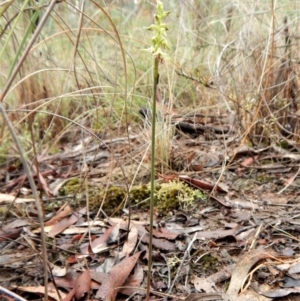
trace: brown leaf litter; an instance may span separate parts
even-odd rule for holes
[[[160,293],[170,293],[173,299],[188,300],[284,300],[284,296],[299,295],[299,220],[298,171],[300,164],[300,156],[292,149],[280,150],[275,146],[255,149],[245,145],[239,145],[238,137],[226,121],[226,115],[218,118],[199,116],[176,117],[173,111],[178,137],[171,144],[170,164],[174,169],[169,173],[158,173],[158,185],[182,181],[206,195],[205,199],[195,198],[187,205],[161,211],[156,210],[153,244],[153,254],[148,254],[149,230],[147,209],[136,205],[131,208],[131,220],[127,214],[128,198],[121,196],[124,217],[107,217],[106,209],[86,206],[86,200],[81,193],[86,191],[63,196],[59,194],[69,177],[75,178],[82,175],[86,180],[78,183],[91,190],[92,185],[106,188],[113,184],[124,188],[126,183],[147,183],[149,179],[149,161],[143,161],[143,133],[134,134],[128,137],[104,140],[96,146],[91,138],[64,149],[59,155],[39,155],[40,170],[45,194],[44,203],[54,203],[53,194],[57,202],[45,218],[47,226],[45,230],[48,235],[49,267],[52,271],[49,287],[49,296],[58,301],[60,296],[66,300],[94,298],[113,301],[135,293],[144,298],[146,265],[148,257],[152,256],[153,262],[151,292],[154,298]],[[8,220],[3,225],[0,235],[0,285],[14,291],[30,300],[43,295],[43,272],[41,268],[39,230],[33,207],[28,206],[35,201],[17,192],[17,185],[26,185],[26,175],[21,175],[8,167],[1,171],[9,174],[8,181],[1,184],[0,205],[10,205]],[[81,158],[85,155],[86,169],[82,169]]]

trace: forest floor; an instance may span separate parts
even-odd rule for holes
[[[218,119],[200,116],[177,119],[175,137],[165,144],[169,147],[169,168],[167,169],[158,161],[156,179],[155,208],[151,279],[151,299],[160,299],[167,296],[172,299],[191,300],[299,300],[299,234],[300,229],[299,190],[299,157],[290,140],[286,139],[286,150],[273,146],[256,149],[243,144],[231,125]],[[39,170],[34,176],[43,201],[48,263],[50,269],[48,291],[52,300],[91,299],[124,300],[130,296],[135,300],[141,300],[145,297],[149,236],[150,161],[145,149],[150,146],[145,141],[145,128],[141,127],[122,137],[91,137],[61,146],[61,152],[51,155],[44,149],[38,157]],[[1,189],[0,200],[2,225],[0,235],[0,285],[9,291],[0,290],[0,296],[7,300],[21,298],[10,294],[14,291],[28,300],[36,300],[36,296],[43,296],[45,290],[43,266],[41,259],[40,225],[37,216],[34,199],[26,195],[31,193],[26,174],[15,159],[1,167]]]

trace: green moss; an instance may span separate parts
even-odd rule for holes
[[[126,192],[124,188],[116,186],[112,186],[107,189],[97,187],[92,185],[88,185],[88,189],[89,197],[88,195],[90,210],[98,210],[104,199],[103,207],[102,207],[106,214],[112,214],[121,204],[124,200],[126,196]],[[76,178],[72,178],[60,189],[59,194],[62,195],[76,195],[76,199],[82,207],[86,202],[86,185],[82,179]]]
[[[195,201],[202,200],[202,201],[206,199],[206,196],[199,190],[193,189],[186,184],[180,181],[170,181],[172,182],[162,184],[161,187],[156,194],[157,202],[158,209],[162,211],[165,210],[169,210],[181,208],[184,209],[192,209],[195,204]]]
[[[55,211],[63,206],[64,202],[65,201],[54,201],[56,202],[50,201],[52,202],[48,202],[44,204],[44,209],[46,213]]]
[[[122,204],[126,198],[126,192],[124,188],[116,186],[112,186],[107,189],[105,189],[95,190],[92,194],[90,198],[90,208],[98,210],[100,207],[103,202],[103,209],[108,215],[119,212]]]
[[[257,176],[256,181],[260,182],[261,183],[267,183],[271,181],[272,179],[272,177],[266,174],[261,174]]]
[[[191,209],[195,205],[195,201],[200,200],[204,200],[206,197],[201,191],[193,189],[186,184],[182,182],[178,181],[172,181],[168,183],[163,183],[159,185],[156,185],[155,197],[154,201],[157,208],[159,212],[163,212],[167,211],[181,208],[186,209]],[[131,190],[130,195],[131,199],[136,203],[146,200],[148,201],[142,206],[149,206],[150,190],[150,185],[141,185],[135,187]]]
[[[218,271],[219,269],[220,264],[218,258],[210,254],[203,256],[200,261],[200,262],[203,272],[210,273]]]
[[[170,185],[171,186],[162,185],[161,189],[157,192],[156,196],[157,200],[157,206],[159,211],[171,210],[178,209],[180,206],[180,202],[179,198],[180,198],[183,192],[181,188]]]
[[[279,142],[279,147],[284,148],[282,149],[286,150],[290,148],[290,145],[286,142],[288,141],[283,140]]]
[[[63,196],[68,195],[76,194],[77,193],[81,193],[83,190],[84,185],[83,184],[83,180],[78,178],[72,178],[64,184],[63,187],[61,187],[59,191],[59,195]]]
[[[155,185],[155,205],[158,211],[162,213],[181,208],[184,209],[192,209],[195,204],[195,201],[201,200],[205,200],[205,196],[201,191],[193,189],[183,182],[177,181],[170,181],[172,182]],[[118,186],[111,186],[107,188],[101,188],[89,185],[88,189],[89,195],[89,205],[92,210],[98,210],[103,202],[103,206],[102,207],[107,215],[120,211],[116,209],[121,208],[121,204],[126,200],[127,192],[125,188]],[[150,185],[146,184],[142,184],[133,187],[130,192],[130,198],[133,204],[137,205],[140,208],[149,208],[150,198]],[[83,184],[83,180],[76,178],[72,178],[60,190],[60,195],[69,195],[76,194],[76,199],[79,200],[82,206],[86,202],[85,193],[85,184]]]
[[[7,214],[7,210],[8,210],[7,206],[1,206],[0,209],[0,216],[1,218],[5,216]]]
[[[136,186],[131,189],[130,193],[130,197],[133,203],[139,203],[143,201],[148,199],[150,196],[150,189],[149,185],[143,184],[142,185]],[[147,202],[148,204],[150,203],[148,202]]]

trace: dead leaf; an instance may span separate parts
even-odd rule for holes
[[[76,300],[81,300],[85,295],[89,294],[91,287],[91,279],[89,270],[86,270],[78,276],[72,289],[63,300],[64,301],[71,301],[74,296]]]
[[[293,294],[297,293],[300,294],[300,288],[298,287],[290,288],[286,288],[278,289],[267,291],[263,291],[258,288],[258,286],[256,286],[255,290],[260,294],[268,298],[278,298],[282,297],[287,296],[290,294],[295,293]]]
[[[136,253],[130,257],[127,257],[120,262],[112,268],[108,274],[107,278],[105,280],[102,284],[99,290],[97,291],[96,298],[106,301],[114,301],[120,288],[125,282],[136,263],[140,255],[144,251],[139,251],[141,252]]]
[[[76,289],[74,286],[72,289],[63,300],[64,301],[71,301],[73,299],[74,295],[75,295]]]
[[[224,300],[221,294],[215,293],[191,293],[183,300],[186,301],[217,301],[221,300],[220,301]]]
[[[11,252],[8,254],[0,255],[0,267],[5,266],[15,269],[19,267],[26,265],[27,260],[32,259],[30,258],[36,257],[36,254],[31,251],[26,251],[22,250],[22,252],[16,252],[18,251]]]
[[[89,270],[85,270],[77,279],[75,283],[76,292],[75,293],[75,299],[77,300],[81,300],[84,296],[89,294],[91,286],[91,278]]]
[[[296,262],[294,263],[293,263],[289,269],[289,274],[296,274],[300,273],[300,262]]]
[[[11,241],[19,237],[21,232],[22,232],[22,228],[17,228],[19,229],[10,229],[6,231],[2,231],[0,228],[0,242]]]
[[[152,238],[152,245],[162,250],[175,250],[175,244],[171,242],[164,239],[162,239]],[[146,230],[144,226],[140,224],[136,224],[138,230],[139,236],[141,239],[141,241],[147,244],[149,244],[149,234]]]
[[[230,301],[270,301],[273,299],[270,299],[258,293],[250,287],[245,293],[241,294],[235,299],[230,299]],[[225,299],[225,301],[226,301],[229,299]]]
[[[239,295],[237,300],[235,301],[268,301],[273,300],[273,298],[271,299],[268,297],[264,296],[261,290],[259,289],[262,287],[264,288],[263,291],[267,291],[270,287],[269,285],[265,283],[260,286],[260,288],[258,288],[258,286],[257,282],[253,282],[251,285],[251,287],[243,294]],[[289,299],[287,300],[291,300],[293,299]],[[284,299],[279,299],[282,300]]]
[[[211,191],[214,189],[215,185],[209,183],[199,179],[192,178],[186,175],[179,175],[178,178],[183,181],[194,187],[202,189]],[[217,185],[215,189],[220,192],[228,192],[222,188],[218,185]],[[226,185],[223,186],[226,187]]]
[[[224,230],[204,231],[201,231],[197,232],[197,239],[201,239],[205,238],[210,239],[220,239],[229,236],[233,236],[234,238],[235,233],[239,230],[240,226],[238,226],[232,229]]]
[[[26,226],[31,225],[33,224],[32,220],[30,220],[27,218],[19,218],[5,225],[3,225],[2,229],[3,231],[7,231],[14,228],[18,228]]]
[[[78,234],[81,233],[85,233],[87,232],[87,228],[85,227],[79,227],[72,225],[70,227],[62,231],[61,234],[68,235]],[[97,232],[101,229],[98,227],[91,227],[88,229],[92,232]],[[49,233],[53,227],[54,226],[46,226],[44,230],[45,230],[45,233]],[[31,232],[35,233],[40,233],[40,229],[36,229]]]
[[[18,295],[11,291],[1,286],[0,287],[0,300],[5,301],[16,301],[14,300],[23,301],[27,301],[27,300]]]
[[[117,223],[114,227],[110,234],[108,238],[108,241],[110,244],[114,243],[118,243],[120,238],[120,223]]]
[[[258,210],[261,207],[257,204],[249,201],[237,199],[231,199],[227,196],[226,196],[224,197],[227,203],[229,204],[233,207],[241,208],[246,209]]]
[[[127,240],[124,242],[122,250],[119,255],[120,259],[121,258],[128,255],[135,249],[138,238],[138,230],[134,222],[131,221],[130,225],[130,229],[128,235]]]
[[[103,272],[99,272],[94,270],[90,270],[90,274],[92,279],[99,283],[103,283],[107,276],[107,273]]]
[[[1,205],[14,203],[18,204],[25,203],[34,203],[35,201],[34,199],[16,198],[16,197],[12,195],[4,194],[0,193],[0,203]]]
[[[32,167],[35,173],[37,173],[38,176],[39,180],[40,185],[41,184],[44,191],[48,197],[54,196],[53,195],[53,193],[49,187],[47,182],[44,177],[44,176],[41,172],[37,172],[36,167],[33,163]]]
[[[66,218],[63,219],[55,224],[51,229],[48,234],[48,236],[53,238],[58,234],[62,232],[67,228],[77,222],[78,218],[75,214],[72,214],[70,217]]]
[[[210,199],[212,199],[216,201],[225,207],[230,208],[232,207],[231,204],[230,204],[227,202],[219,198],[214,197],[216,196],[210,195]]]
[[[143,281],[144,275],[143,269],[141,265],[137,263],[135,268],[134,269],[134,273],[130,275],[123,285],[123,288],[120,289],[120,293],[130,296],[131,295],[138,292],[140,295],[144,295],[145,293],[145,289],[139,290],[136,288],[140,287]]]
[[[195,276],[193,278],[193,282],[196,290],[199,292],[203,291],[207,293],[214,293],[216,292],[216,288],[215,284],[211,279],[207,279],[203,277],[199,277]]]
[[[64,277],[55,277],[55,283],[57,287],[59,287],[67,289],[71,289],[75,287],[75,284],[80,274],[71,269]],[[91,289],[99,289],[100,287],[99,281],[96,278],[96,281],[91,281]],[[90,270],[91,279],[93,279],[92,274],[95,273],[94,271]],[[104,280],[105,278],[106,274],[103,278]]]
[[[30,286],[25,286],[27,287],[22,286],[18,286],[18,290],[26,292],[34,293],[40,295],[44,296],[45,292],[45,287],[43,286],[34,286],[36,287]],[[63,298],[67,297],[66,296],[66,294],[61,291],[59,291],[60,296],[59,297],[56,290],[54,289],[56,288],[48,287],[48,296],[54,299],[55,300],[59,301],[61,300],[60,295]],[[20,299],[15,299],[18,300]]]
[[[45,226],[48,226],[56,224],[58,222],[64,218],[70,215],[73,211],[69,205],[67,205],[69,204],[65,205],[58,211],[54,217],[49,220],[50,221],[45,222]]]
[[[105,233],[100,236],[100,237],[95,239],[95,240],[91,242],[90,247],[91,245],[91,249],[94,254],[99,253],[102,251],[107,249],[107,241],[117,225],[117,224],[113,226],[112,226],[108,229],[107,229]],[[82,250],[82,253],[84,253],[84,250]]]
[[[86,213],[86,208],[82,208],[78,213],[73,213],[70,217],[66,218],[63,219],[56,223],[51,229],[48,234],[49,237],[54,237],[58,234],[62,232],[67,228],[77,222],[81,217],[81,215]]]
[[[178,233],[168,231],[167,229],[163,228],[159,228],[159,230],[153,229],[153,236],[157,237],[158,238],[163,238],[171,240],[175,240],[178,236],[182,234],[183,233],[176,232]],[[149,232],[149,227],[145,227],[147,231],[148,230]]]
[[[259,261],[268,258],[274,258],[274,256],[270,254],[270,253],[263,250],[252,250],[242,255],[233,271],[228,289],[226,293],[230,300],[234,301],[237,297],[239,292],[242,288],[249,272],[253,266],[254,265]]]
[[[67,271],[66,267],[62,267],[62,268],[50,262],[49,264],[51,268],[52,274],[54,276],[58,277],[62,277],[66,275]]]
[[[241,164],[242,167],[246,167],[252,164],[253,164],[254,161],[258,159],[258,156],[257,155],[253,157],[249,157],[244,160]]]
[[[216,293],[216,284],[223,282],[230,278],[233,270],[235,266],[235,264],[231,264],[220,271],[208,277],[194,277],[194,283],[193,281],[196,290],[200,292],[203,290],[207,293],[212,293],[212,294]]]

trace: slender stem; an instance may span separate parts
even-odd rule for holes
[[[39,197],[35,183],[30,169],[21,146],[17,138],[17,136],[11,123],[3,107],[0,105],[0,111],[2,112],[3,118],[19,151],[23,166],[27,175],[30,186],[31,187],[38,213],[39,220],[41,228],[41,233],[42,255],[44,270],[44,283],[45,291],[44,300],[48,301],[48,264],[46,242],[44,228],[43,214],[41,205]],[[13,70],[4,87],[2,93],[0,93],[0,104],[3,100],[7,94],[14,80],[33,45],[40,33],[54,6],[58,0],[52,0],[48,7],[44,15],[24,51],[20,59],[17,64]]]
[[[154,58],[153,81],[153,92],[152,115],[152,128],[151,151],[151,176],[150,185],[151,189],[150,196],[150,222],[149,239],[148,264],[147,285],[146,300],[150,300],[150,290],[151,280],[152,258],[152,245],[153,227],[154,211],[155,183],[155,143],[156,115],[156,93],[159,80],[159,74],[158,69],[159,63],[159,59],[157,56]]]
[[[48,261],[47,256],[46,239],[44,229],[43,213],[41,204],[37,189],[29,165],[25,156],[25,152],[23,151],[16,134],[12,125],[3,107],[0,102],[0,110],[3,116],[4,121],[6,124],[9,130],[13,140],[19,152],[22,163],[30,185],[37,209],[41,230],[41,235],[42,255],[44,270],[44,278],[45,276],[44,283],[45,291],[44,300],[48,301]]]

